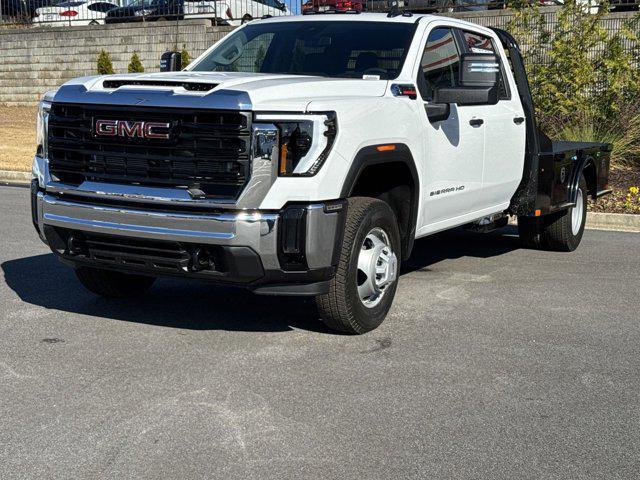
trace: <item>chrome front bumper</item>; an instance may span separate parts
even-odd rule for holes
[[[222,213],[188,213],[176,211],[162,211],[153,205],[129,204],[125,206],[92,204],[90,198],[80,198],[68,199],[39,190],[34,192],[34,222],[43,241],[48,244],[46,229],[50,227],[74,231],[139,239],[179,242],[190,245],[233,247],[247,247],[257,254],[265,274],[265,282],[271,277],[276,277],[276,283],[307,283],[324,277],[333,270],[336,261],[335,250],[340,235],[343,206],[342,202],[330,202],[329,208],[323,203],[294,206],[298,210],[303,210],[304,222],[296,238],[302,242],[305,264],[304,270],[288,271],[282,260],[283,250],[282,229],[288,211],[249,211]],[[305,278],[305,272],[325,272]],[[56,251],[67,259],[63,252]]]

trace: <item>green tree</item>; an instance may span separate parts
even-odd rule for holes
[[[544,14],[527,2],[520,5],[508,27],[520,43],[527,68],[538,119],[542,127],[554,136],[587,141],[604,141],[613,145],[612,159],[619,163],[640,165],[640,73],[637,67],[640,42],[636,34],[640,21],[637,16],[623,22],[620,28],[610,32],[603,27],[603,17],[608,11],[608,5],[603,4],[597,13],[592,13],[574,0],[566,0],[557,12],[556,21],[552,22],[552,14]]]
[[[134,53],[131,58],[131,60],[128,66],[128,72],[131,73],[139,73],[144,72],[144,68],[139,57],[137,53],[134,52]]]
[[[114,73],[113,66],[109,53],[102,49],[97,60],[97,73],[101,75],[112,74]]]

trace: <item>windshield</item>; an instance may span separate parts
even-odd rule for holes
[[[400,72],[416,26],[406,23],[348,21],[312,21],[251,24],[230,35],[216,48],[210,52],[191,69],[195,71],[213,71],[313,75],[344,78],[360,78],[368,76],[390,79],[396,78]]]

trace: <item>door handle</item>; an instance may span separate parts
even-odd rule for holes
[[[515,117],[513,120],[514,123],[518,125],[522,124],[525,120],[525,118],[523,117]]]
[[[483,119],[471,119],[469,122],[470,125],[476,127],[483,125],[484,121]]]

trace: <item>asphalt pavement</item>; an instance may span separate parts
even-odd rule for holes
[[[332,334],[317,321],[311,300],[263,297],[192,281],[162,280],[141,300],[112,301],[92,296],[78,284],[72,271],[57,261],[37,237],[30,222],[28,189],[0,186],[0,265],[3,277],[0,283],[0,478],[312,479],[497,478],[509,479],[638,478],[640,462],[640,234],[588,231],[575,253],[552,253],[521,249],[512,226],[486,236],[457,230],[420,240],[400,280],[396,301],[385,323],[376,331],[357,337]]]

